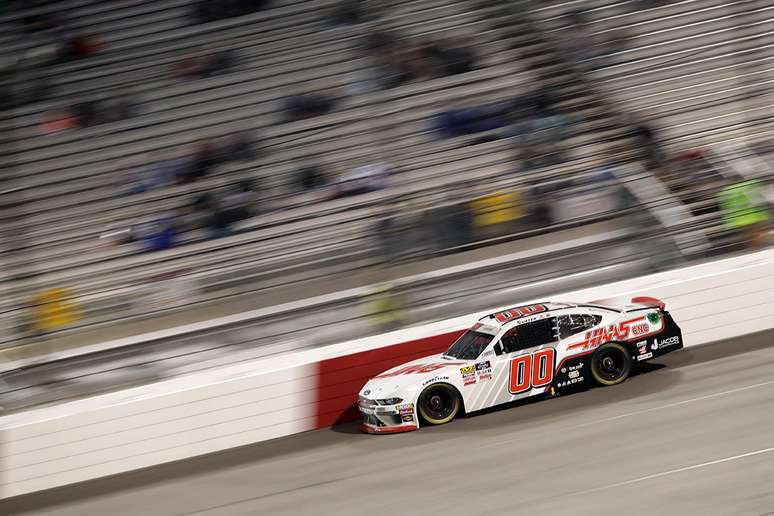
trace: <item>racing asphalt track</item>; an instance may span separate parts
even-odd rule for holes
[[[721,515],[774,515],[774,331],[744,339],[684,350],[658,360],[667,367],[655,367],[617,387],[595,389],[554,399],[498,410],[408,434],[373,436],[358,433],[354,424],[331,430],[321,430],[175,464],[0,503],[0,515],[23,514],[87,516],[145,516],[191,514],[212,516],[253,515],[289,516],[327,514],[340,516],[451,515]]]

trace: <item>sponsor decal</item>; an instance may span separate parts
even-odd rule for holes
[[[449,376],[436,376],[434,377],[424,381],[421,386],[425,386],[428,385],[432,383],[443,381],[447,381],[449,380]]]
[[[659,347],[658,341],[656,338],[651,346],[651,347],[653,350],[657,350]]]
[[[466,375],[472,373],[474,373],[476,369],[476,365],[471,365],[460,368],[460,372],[462,375]]]
[[[641,346],[638,349],[639,354],[642,355],[646,353],[647,351],[647,346],[645,345]]]
[[[487,381],[492,379],[492,370],[490,361],[486,361],[476,364],[475,367],[478,381]]]
[[[632,334],[636,336],[647,334],[650,330],[650,328],[648,324],[642,323],[644,324],[639,324],[631,326]]]
[[[463,378],[463,385],[466,386],[475,384],[477,380],[476,379],[475,375],[471,375]]]
[[[654,353],[650,352],[649,353],[638,355],[637,360],[640,361],[652,358]]]
[[[414,415],[412,414],[403,414],[401,417],[402,421],[405,422],[413,422],[414,420]]]
[[[659,314],[655,312],[652,312],[647,314],[647,318],[650,323],[652,324],[656,324],[659,322],[660,318]]]
[[[579,378],[580,376],[580,372],[578,371],[570,371],[568,375],[569,378],[572,379]]]
[[[581,376],[579,376],[566,381],[560,382],[557,385],[558,388],[567,387],[580,383],[584,382],[585,378]]]
[[[413,414],[414,412],[414,407],[413,403],[408,403],[410,404],[406,404],[398,405],[396,408],[398,412],[400,415],[409,414]]]
[[[505,311],[494,314],[495,319],[500,323],[504,323],[512,320],[542,312],[547,311],[547,306],[541,304],[540,304],[526,306],[513,308]]]
[[[611,341],[622,341],[629,340],[632,336],[632,326],[644,320],[644,316],[638,316],[638,317],[610,325],[605,328],[598,328],[585,332],[584,340],[568,346],[568,350],[578,349],[587,350],[594,349],[604,343]]]
[[[583,362],[582,362],[577,363],[577,364],[569,366],[569,370],[572,371],[578,370],[582,368],[584,364]]]
[[[678,336],[674,336],[661,340],[659,343],[657,339],[654,342],[654,350],[656,345],[662,348],[668,347],[673,345],[677,345],[681,342]]]
[[[564,367],[561,368],[561,373],[566,373],[567,371],[568,370]]]

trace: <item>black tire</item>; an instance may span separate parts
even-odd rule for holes
[[[598,384],[605,386],[617,385],[626,380],[632,371],[632,359],[630,354],[626,347],[619,343],[612,342],[604,344],[598,348],[592,357],[591,364],[591,372],[594,379]]]
[[[451,385],[444,383],[436,383],[425,388],[418,398],[418,411],[424,421],[431,425],[439,425],[447,423],[454,419],[461,409],[462,404],[460,396],[457,390]]]

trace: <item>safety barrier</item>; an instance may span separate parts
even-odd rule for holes
[[[477,313],[391,333],[265,359],[0,418],[0,499],[107,476],[333,425],[357,417],[354,406],[358,390],[370,376],[399,363],[444,349],[456,336],[483,314]],[[579,301],[626,298],[636,293],[662,298],[683,330],[685,345],[692,346],[774,328],[774,249],[553,296],[556,300]],[[515,304],[537,301],[526,299],[514,299]]]

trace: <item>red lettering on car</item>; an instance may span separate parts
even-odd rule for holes
[[[543,312],[547,310],[546,306],[542,304],[538,304],[532,305],[514,308],[494,314],[495,319],[499,322],[503,323],[532,314]]]

